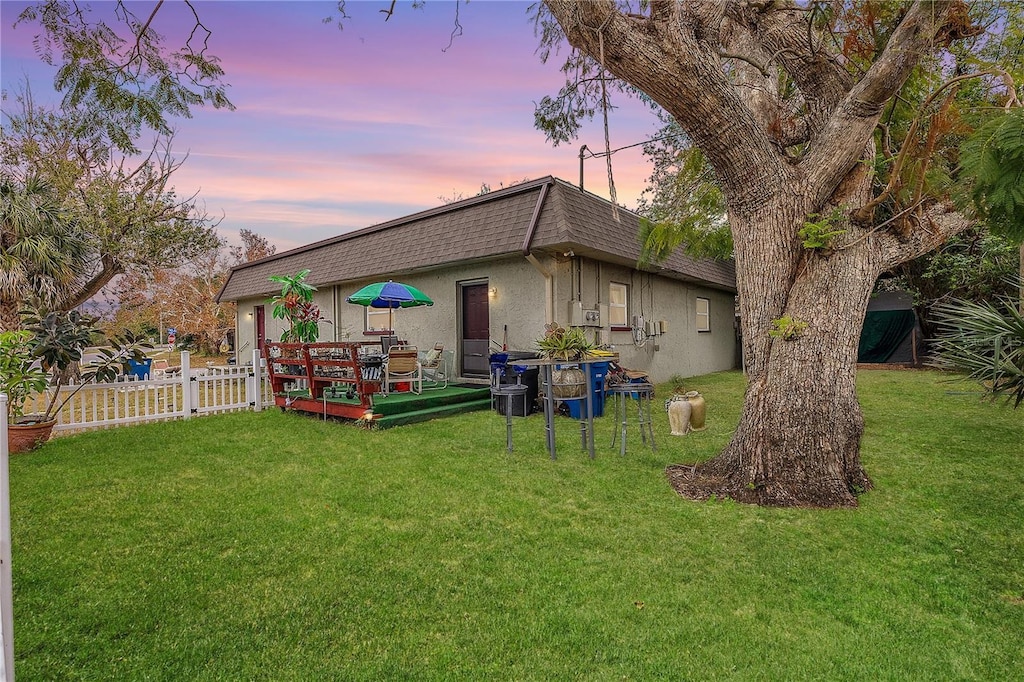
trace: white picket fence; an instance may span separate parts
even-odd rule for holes
[[[189,352],[181,352],[181,367],[179,372],[140,379],[130,378],[112,383],[88,383],[81,387],[74,385],[61,387],[59,400],[79,389],[58,414],[54,431],[77,431],[148,422],[190,418],[199,415],[245,410],[259,411],[266,405],[273,403],[272,389],[258,351],[254,351],[249,365],[192,367]],[[55,389],[32,396],[25,408],[26,414],[43,412]]]

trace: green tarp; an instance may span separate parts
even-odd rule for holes
[[[883,363],[887,361],[915,326],[915,316],[913,310],[899,310],[869,311],[866,315],[860,339],[858,353],[858,362],[867,363]]]

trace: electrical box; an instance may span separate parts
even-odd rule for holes
[[[581,301],[569,301],[569,325],[577,327],[587,326],[592,327],[598,327],[602,326],[602,316],[599,308],[584,308]]]
[[[657,323],[657,333],[660,335],[667,333],[668,325],[667,320],[659,320]]]
[[[568,316],[569,326],[583,326],[583,309],[581,301],[569,301],[569,312]]]

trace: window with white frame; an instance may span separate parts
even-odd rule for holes
[[[365,329],[368,331],[390,331],[391,319],[391,309],[382,309],[367,307],[366,314]]]
[[[696,297],[696,330],[699,332],[711,332],[710,321],[710,300],[706,298]]]
[[[608,324],[613,327],[623,327],[628,326],[628,289],[627,285],[613,282],[610,283],[608,312],[609,316]]]

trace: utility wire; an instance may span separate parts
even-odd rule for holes
[[[636,147],[652,142],[662,141],[667,139],[680,137],[680,134],[675,133],[631,144],[607,151],[595,153],[587,147],[585,151],[588,155],[583,158],[600,158],[611,155],[620,151]]]

